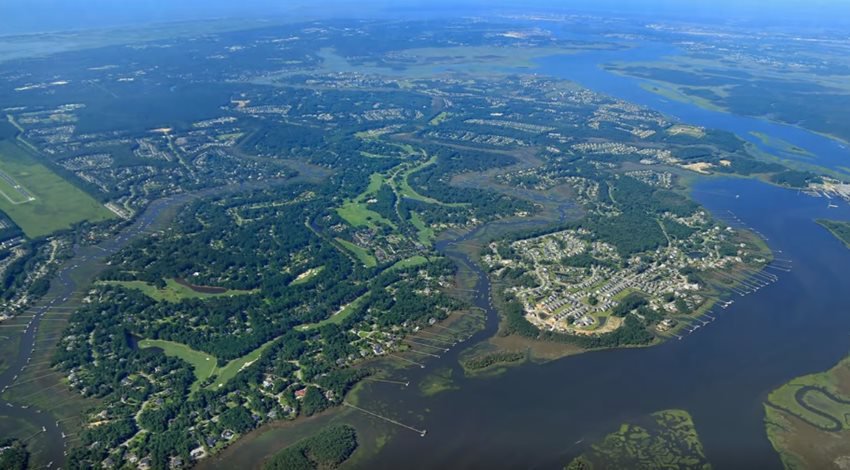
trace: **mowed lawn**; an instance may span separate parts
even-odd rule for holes
[[[200,382],[213,375],[217,367],[217,361],[215,357],[199,351],[194,350],[188,346],[180,343],[162,340],[157,340],[146,339],[139,341],[139,348],[158,348],[162,350],[165,355],[179,358],[187,362],[193,366],[196,380],[191,387],[191,392],[198,391]]]
[[[103,284],[119,285],[131,289],[137,289],[149,297],[158,301],[179,302],[185,299],[201,299],[226,296],[241,295],[246,295],[254,293],[254,291],[234,290],[227,290],[222,292],[210,293],[199,292],[179,283],[173,279],[166,279],[166,288],[160,289],[153,285],[143,281],[104,281]]]
[[[409,268],[419,266],[427,263],[429,261],[425,256],[417,255],[412,257],[400,260],[387,270],[390,271]]]
[[[214,389],[222,387],[240,371],[259,359],[263,351],[269,347],[276,339],[268,341],[256,349],[241,357],[228,362],[225,366],[219,368],[215,357],[206,353],[195,350],[184,344],[163,340],[156,340],[146,339],[139,341],[139,348],[160,348],[164,354],[182,359],[192,365],[194,369],[195,381],[190,388],[191,393],[197,392],[200,388],[200,383],[213,376],[217,379],[204,389]]]
[[[343,307],[337,312],[328,318],[317,323],[298,325],[295,330],[305,331],[319,328],[328,324],[340,324],[354,312],[370,295],[369,291],[353,301]]]
[[[385,178],[379,173],[375,173],[370,176],[370,182],[366,190],[353,200],[348,200],[340,207],[336,209],[339,216],[343,218],[346,222],[355,227],[361,227],[378,228],[381,224],[396,228],[395,224],[381,215],[369,209],[367,201],[377,193],[385,182]]]
[[[365,249],[351,242],[340,238],[335,238],[336,241],[355,256],[364,266],[368,268],[377,266],[377,260]]]
[[[265,343],[256,349],[241,357],[233,360],[229,362],[218,370],[217,374],[217,378],[213,383],[206,387],[206,389],[216,389],[222,387],[239,372],[243,369],[249,366],[259,359],[263,351],[269,347],[275,340],[272,340]]]
[[[0,171],[12,178],[21,188],[18,194],[8,194],[12,201],[0,194],[0,209],[8,215],[25,233],[28,237],[34,238],[50,234],[56,231],[69,228],[74,224],[87,220],[93,222],[102,221],[116,216],[88,194],[65,180],[45,166],[39,163],[28,151],[9,141],[0,141]],[[27,194],[35,200],[21,202],[21,194]],[[9,189],[7,184],[4,188]]]

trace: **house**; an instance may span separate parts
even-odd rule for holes
[[[193,460],[198,460],[202,459],[207,456],[206,455],[206,450],[201,446],[200,446],[190,451],[190,455]]]
[[[302,388],[302,389],[295,391],[295,393],[294,394],[296,399],[303,399],[306,394],[307,390],[307,388]]]
[[[657,325],[657,329],[660,331],[666,331],[676,326],[677,322],[673,319],[669,318],[667,318],[663,320]]]

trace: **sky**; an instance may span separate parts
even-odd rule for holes
[[[63,30],[97,28],[124,25],[217,18],[255,18],[259,17],[296,19],[335,16],[379,16],[410,15],[414,12],[431,16],[450,16],[459,12],[467,14],[477,11],[517,8],[527,11],[531,8],[642,15],[650,18],[671,17],[683,19],[712,19],[755,20],[779,23],[792,20],[815,24],[830,24],[836,20],[850,17],[850,1],[842,0],[523,0],[290,0],[0,0],[0,35]]]

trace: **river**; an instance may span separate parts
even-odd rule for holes
[[[456,359],[464,344],[426,366],[397,372],[411,387],[372,382],[360,392],[358,404],[428,431],[425,437],[351,411],[344,418],[371,429],[393,430],[393,435],[372,458],[354,460],[354,466],[369,468],[560,468],[598,439],[618,429],[621,423],[667,408],[680,408],[691,412],[710,461],[718,468],[777,468],[782,465],[765,436],[762,403],[768,392],[794,377],[830,368],[850,351],[850,293],[846,280],[850,251],[812,220],[821,217],[850,220],[849,206],[829,209],[824,201],[749,179],[704,179],[695,186],[693,197],[722,218],[731,212],[764,235],[778,256],[792,260],[793,270],[779,273],[781,280],[749,296],[740,298],[727,310],[714,309],[718,319],[681,340],[649,348],[592,352],[542,364],[525,364],[491,378],[463,378]],[[817,155],[816,163],[835,168],[850,154],[836,142],[792,126],[704,110],[689,104],[669,101],[640,88],[640,81],[605,72],[597,66],[607,61],[647,59],[671,52],[670,46],[648,45],[638,51],[599,52],[544,59],[538,71],[574,80],[602,92],[656,109],[688,123],[731,131],[760,145],[748,132],[757,131],[789,141]],[[489,301],[490,286],[485,276],[457,247],[472,235],[439,244],[440,250],[471,269],[477,276],[475,303],[487,312],[486,328],[466,342],[465,347],[494,334],[498,318]],[[265,456],[287,443],[273,438],[278,431],[272,427],[253,436],[264,448],[252,447],[249,441],[223,456],[226,467],[257,466]],[[453,368],[458,389],[423,398],[415,385],[436,368]],[[50,426],[51,418],[31,410],[9,409],[10,413],[47,427],[51,440],[60,438]],[[53,446],[53,460],[61,460],[61,447]],[[128,234],[115,241],[115,250],[132,236]],[[0,376],[0,385],[9,382],[8,372]],[[145,216],[133,226],[144,228]],[[62,298],[63,289],[48,298]]]
[[[73,256],[58,267],[51,280],[51,286],[45,296],[25,311],[25,315],[32,315],[32,319],[25,325],[17,350],[17,355],[8,359],[8,366],[0,375],[0,388],[3,392],[41,378],[27,376],[28,368],[35,366],[34,357],[50,357],[50,353],[56,346],[59,338],[38,338],[38,331],[45,321],[66,322],[69,311],[80,306],[79,295],[86,290],[104,268],[109,257],[138,238],[167,227],[178,209],[194,199],[281,184],[289,184],[323,178],[328,171],[305,164],[298,164],[299,175],[287,180],[272,179],[265,181],[228,185],[179,194],[153,201],[129,224],[113,237],[95,245],[73,246]],[[12,400],[0,399],[0,425],[3,429],[22,421],[37,431],[25,438],[38,449],[32,457],[31,464],[40,467],[51,465],[61,466],[68,446],[67,436],[78,431],[69,427],[67,423],[61,425],[50,409],[44,410]],[[7,431],[19,437],[18,430],[12,429]]]
[[[374,385],[360,398],[365,407],[371,402],[392,416],[405,417],[429,432],[424,439],[414,433],[399,432],[365,468],[560,468],[604,435],[617,430],[621,423],[664,409],[681,408],[691,412],[709,459],[717,468],[781,468],[781,462],[765,436],[763,402],[770,391],[797,376],[830,368],[850,351],[850,290],[846,289],[850,251],[812,220],[821,217],[850,220],[850,208],[842,202],[839,208],[827,208],[827,202],[749,179],[704,179],[695,186],[692,196],[720,218],[730,218],[730,211],[746,224],[764,234],[778,258],[792,260],[791,272],[776,272],[781,280],[749,296],[738,298],[728,310],[714,309],[718,319],[681,340],[649,348],[593,352],[540,365],[526,364],[493,378],[456,380],[457,389],[428,398],[387,385]],[[545,58],[537,72],[574,80],[601,92],[655,109],[686,123],[730,131],[769,151],[750,131],[762,132],[807,149],[817,156],[816,163],[834,169],[850,159],[850,153],[838,142],[792,126],[702,109],[690,104],[666,100],[640,87],[640,81],[606,72],[598,65],[617,60],[650,60],[673,52],[670,46],[650,44],[631,51],[601,52]],[[475,340],[493,333],[496,316],[488,301],[489,287],[483,272],[476,269],[479,285],[476,303],[488,312],[488,328]],[[456,352],[431,363],[429,367],[453,367],[459,373]],[[452,248],[459,240],[439,248],[462,264],[470,264]],[[406,378],[419,381],[427,372],[412,372]]]

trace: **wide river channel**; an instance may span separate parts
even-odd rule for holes
[[[724,220],[733,216],[762,233],[780,258],[791,260],[791,272],[777,272],[779,281],[747,297],[737,297],[729,309],[715,309],[716,320],[683,338],[650,348],[592,352],[542,364],[525,364],[490,378],[464,378],[456,359],[463,348],[494,334],[498,318],[489,301],[490,286],[484,274],[456,250],[464,239],[440,242],[439,249],[457,261],[470,266],[477,276],[475,303],[487,313],[486,328],[423,368],[402,369],[395,374],[411,386],[373,382],[359,391],[357,404],[428,432],[425,436],[352,410],[342,418],[354,421],[366,440],[370,434],[391,433],[391,438],[372,446],[370,458],[355,458],[350,466],[370,468],[560,468],[598,439],[618,429],[620,424],[664,409],[677,408],[691,412],[710,461],[718,468],[777,468],[782,466],[765,435],[763,401],[769,392],[794,377],[830,368],[850,351],[850,251],[812,220],[822,217],[850,220],[850,207],[827,208],[827,201],[746,179],[705,179],[695,186],[693,197]],[[668,46],[650,44],[633,51],[596,52],[542,59],[537,72],[574,80],[597,91],[653,108],[688,123],[730,131],[759,145],[749,132],[759,131],[803,147],[818,156],[815,163],[835,168],[850,160],[848,150],[833,141],[798,128],[701,109],[689,104],[668,101],[640,88],[640,81],[603,71],[598,64],[620,60],[648,60],[676,52]],[[291,429],[285,425],[259,430],[227,450],[220,458],[203,462],[209,468],[249,468],[259,465],[268,455],[322,422],[335,419],[332,413]],[[436,368],[452,368],[456,388],[425,398],[416,385]],[[46,428],[52,442],[49,460],[61,461],[61,438],[48,415],[38,415],[32,410],[15,409],[16,415]],[[155,219],[155,209],[128,232],[140,232]],[[16,362],[3,379],[5,383],[22,366]],[[132,234],[113,243],[123,245]]]
[[[687,337],[650,348],[593,352],[538,365],[529,363],[492,378],[463,378],[455,352],[429,363],[429,368],[453,367],[456,389],[425,398],[414,388],[404,389],[388,384],[373,384],[361,400],[364,406],[371,402],[392,416],[407,419],[429,432],[424,438],[412,432],[399,431],[365,467],[398,468],[561,468],[596,440],[618,429],[620,424],[663,409],[678,408],[691,412],[709,459],[717,468],[781,468],[781,463],[766,437],[763,402],[769,392],[798,375],[827,370],[850,352],[850,251],[813,221],[818,218],[850,219],[850,208],[843,201],[838,208],[827,208],[827,201],[748,179],[704,179],[696,185],[692,196],[721,219],[735,217],[764,235],[778,258],[791,260],[791,272],[776,271],[779,281],[746,297],[737,297],[729,309],[715,309],[717,319]],[[537,72],[573,80],[598,91],[655,109],[690,124],[730,131],[761,146],[749,133],[754,130],[799,145],[817,155],[816,164],[835,168],[850,160],[850,152],[839,143],[795,127],[698,108],[690,104],[669,101],[640,88],[640,81],[606,72],[598,65],[617,60],[649,60],[676,52],[668,46],[648,44],[632,51],[596,52],[543,59]],[[488,328],[471,341],[493,334],[497,315],[487,301],[490,287],[480,270],[477,303],[488,312]],[[442,251],[458,259],[451,246],[463,240],[442,244]],[[411,381],[421,380],[427,372],[407,374]]]

